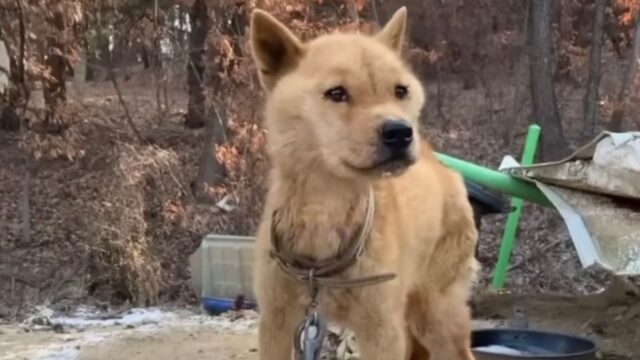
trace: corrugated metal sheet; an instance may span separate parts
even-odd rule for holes
[[[604,132],[563,160],[527,166],[519,166],[513,158],[506,159],[503,171],[522,179],[534,182],[546,195],[563,217],[584,267],[598,265],[611,270],[620,275],[640,275],[640,132],[616,133]]]

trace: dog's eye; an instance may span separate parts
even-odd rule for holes
[[[325,98],[337,103],[343,102],[347,102],[349,99],[349,95],[346,89],[342,86],[338,86],[327,90],[324,94]]]
[[[408,87],[403,85],[396,85],[394,92],[396,97],[396,98],[401,100],[407,97],[408,93]]]

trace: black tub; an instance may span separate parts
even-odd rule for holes
[[[567,334],[537,330],[527,329],[495,328],[497,329],[480,329],[472,332],[472,344],[473,352],[477,360],[549,359],[564,360],[596,360],[596,352],[597,348],[594,342],[589,339]],[[525,354],[517,354],[498,353],[488,349],[475,349],[493,345],[517,351],[523,352]]]

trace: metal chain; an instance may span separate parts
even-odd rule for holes
[[[297,360],[319,360],[320,358],[323,342],[326,335],[327,326],[323,318],[318,313],[317,309],[318,303],[317,299],[319,288],[315,274],[315,269],[309,269],[308,280],[308,286],[310,301],[305,313],[305,317],[297,328],[294,334],[294,344]]]

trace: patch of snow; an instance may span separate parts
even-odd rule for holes
[[[255,328],[258,316],[256,312],[249,310],[243,311],[242,316],[238,316],[234,313],[228,313],[217,316],[212,316],[187,310],[175,311],[169,311],[158,308],[134,308],[120,315],[109,315],[93,308],[85,307],[78,307],[71,315],[59,316],[54,316],[52,311],[45,308],[39,309],[37,313],[28,320],[29,324],[33,323],[33,319],[46,318],[50,324],[59,324],[66,328],[102,328],[118,326],[153,329],[152,328],[203,326],[213,327],[222,331],[231,331],[238,332],[249,331]]]
[[[137,335],[140,331],[151,332],[171,331],[171,329],[206,328],[223,333],[256,333],[258,315],[255,311],[247,310],[240,314],[232,312],[226,313],[219,316],[213,316],[188,310],[170,311],[159,308],[134,308],[120,314],[110,314],[93,307],[80,306],[68,315],[58,315],[51,309],[45,306],[39,306],[20,326],[33,331],[51,330],[53,326],[60,326],[65,333],[59,335],[56,342],[37,348],[29,347],[13,353],[6,357],[0,354],[0,360],[7,360],[19,357],[37,360],[76,360],[79,354],[79,349],[96,342],[107,341],[111,338],[130,336],[128,332],[130,328],[134,328]]]
[[[61,342],[46,345],[41,347],[30,346],[20,351],[0,355],[0,360],[6,360],[19,358],[23,359],[44,360],[76,360],[79,354],[79,347],[102,341],[106,337],[96,334],[67,334],[62,337]]]
[[[123,326],[139,326],[149,324],[158,324],[174,316],[174,314],[155,308],[145,309],[134,308],[129,311],[120,317],[106,318],[101,318],[100,314],[88,312],[83,308],[80,312],[76,312],[71,316],[63,316],[50,318],[51,322],[55,324],[59,324],[68,327],[80,328],[93,327],[106,327],[122,325]]]

